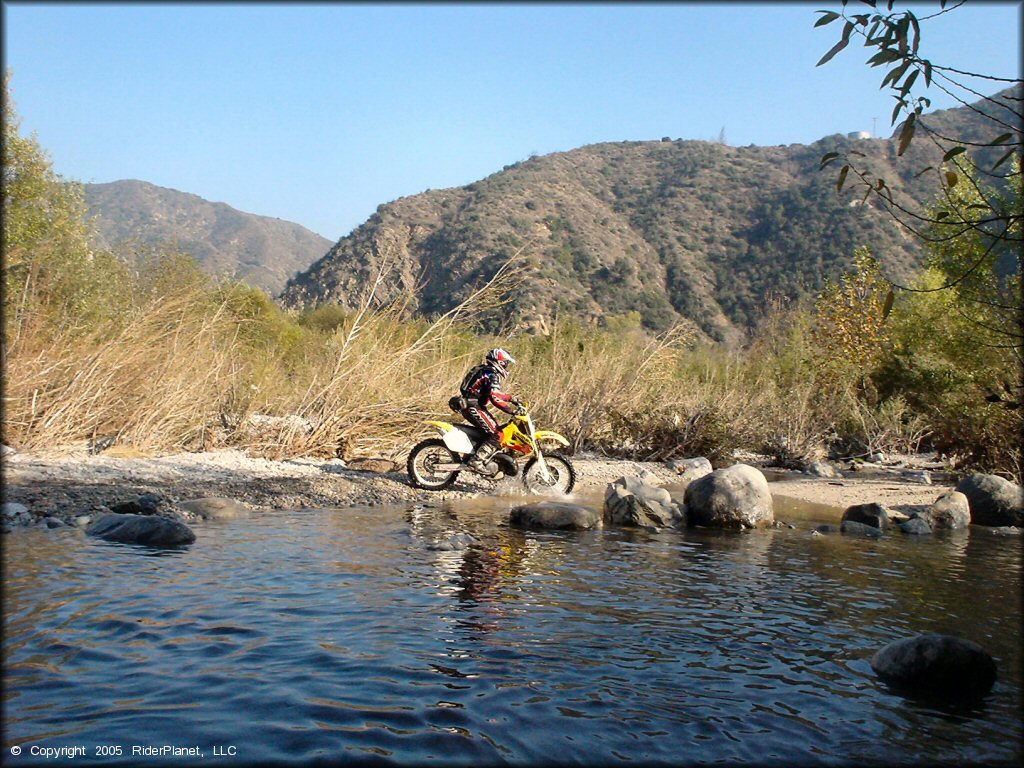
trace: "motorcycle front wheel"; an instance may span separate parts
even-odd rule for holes
[[[420,442],[411,450],[407,460],[407,471],[411,482],[414,487],[426,490],[440,490],[448,487],[453,484],[459,472],[455,471],[436,469],[440,465],[458,463],[460,458],[448,448],[441,439],[431,438]]]
[[[544,454],[544,462],[548,470],[549,477],[545,478],[544,473],[536,456],[529,460],[523,469],[523,481],[527,489],[532,493],[543,494],[551,493],[568,494],[572,491],[576,481],[576,471],[570,459],[562,454]]]

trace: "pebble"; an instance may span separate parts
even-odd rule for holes
[[[918,483],[928,485],[932,485],[932,478],[930,473],[926,470],[909,470],[901,472],[902,479],[908,482]]]
[[[21,517],[28,514],[29,511],[27,506],[16,502],[3,502],[2,513],[4,519]]]

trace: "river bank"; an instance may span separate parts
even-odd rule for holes
[[[44,455],[14,452],[3,457],[3,501],[24,505],[29,513],[21,517],[23,523],[84,524],[116,505],[150,492],[174,503],[209,497],[227,497],[257,509],[292,509],[312,507],[340,507],[433,502],[489,494],[504,495],[518,492],[519,486],[513,479],[496,484],[466,476],[445,492],[425,492],[410,486],[403,466],[382,458],[349,461],[298,458],[277,461],[248,456],[234,449],[151,457],[115,451],[95,455],[85,452]],[[836,465],[836,477],[822,477],[765,466],[763,457],[743,457],[744,462],[759,466],[769,479],[772,494],[837,508],[876,501],[905,512],[930,505],[953,484],[935,469],[939,466],[928,456],[897,456],[882,464]],[[577,492],[597,492],[622,475],[652,474],[669,488],[681,478],[667,463],[629,461],[584,454],[572,457],[578,473]]]

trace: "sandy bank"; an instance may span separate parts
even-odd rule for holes
[[[296,459],[276,461],[250,457],[238,451],[224,450],[202,453],[186,453],[156,457],[78,454],[46,456],[16,453],[3,457],[3,501],[26,505],[34,518],[53,517],[71,523],[77,518],[105,513],[111,505],[153,492],[175,502],[211,496],[229,497],[259,508],[339,507],[433,501],[501,493],[511,488],[469,478],[440,493],[419,491],[409,484],[403,468],[385,460],[344,463],[339,460]],[[875,466],[858,472],[842,471],[842,477],[827,479],[765,468],[773,494],[841,508],[855,504],[876,501],[905,511],[929,505],[951,485],[942,481],[926,485],[925,461],[904,459],[890,467]],[[637,474],[646,469],[670,486],[679,477],[666,464],[609,459],[583,455],[572,458],[579,473],[577,489],[583,492],[602,491],[608,483],[625,474]]]

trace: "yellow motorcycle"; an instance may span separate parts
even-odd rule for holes
[[[425,421],[437,430],[440,436],[423,440],[413,447],[407,459],[407,471],[413,486],[427,490],[441,490],[452,485],[461,471],[466,470],[494,480],[520,475],[527,490],[533,493],[571,493],[576,481],[576,471],[569,457],[559,452],[542,453],[540,443],[546,442],[567,448],[569,440],[554,431],[536,431],[525,403],[521,413],[514,416],[499,430],[500,448],[481,469],[477,469],[467,464],[477,447],[488,436],[483,430],[467,423],[452,424],[441,421]]]

